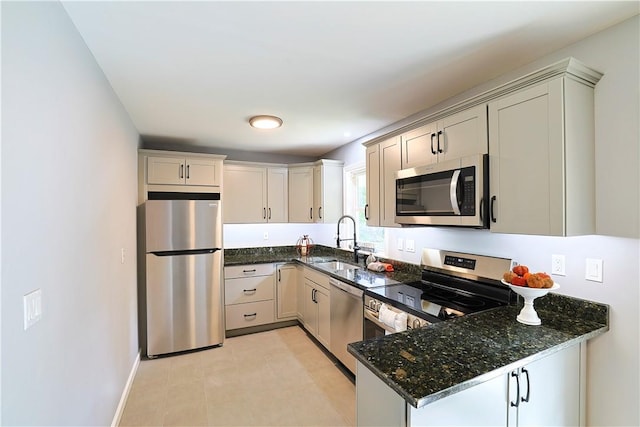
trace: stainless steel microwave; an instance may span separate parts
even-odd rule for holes
[[[471,156],[408,169],[401,170],[395,173],[396,191],[396,205],[395,222],[399,224],[412,225],[429,225],[462,226],[481,228],[488,228],[488,154]]]

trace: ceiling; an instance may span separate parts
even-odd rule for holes
[[[66,10],[113,87],[144,140],[173,141],[197,151],[238,150],[295,155],[318,156],[428,108],[448,98],[637,14],[639,2],[590,1],[582,2],[452,2],[304,1],[296,2],[196,1],[87,2],[63,1]],[[248,124],[249,117],[261,114],[277,115],[285,121],[281,128],[269,131],[253,129]]]

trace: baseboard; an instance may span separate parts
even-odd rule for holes
[[[127,381],[124,388],[117,408],[112,421],[111,427],[116,427],[119,425],[126,403],[127,399],[133,383],[140,361],[140,352],[139,350],[135,359]]]

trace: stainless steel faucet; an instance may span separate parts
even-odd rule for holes
[[[357,265],[358,261],[358,250],[360,249],[357,244],[356,235],[356,221],[352,216],[348,215],[344,215],[340,217],[337,223],[337,248],[340,248],[340,242],[343,241],[353,240],[354,261]],[[353,223],[353,239],[340,239],[340,222],[346,218],[350,218]]]

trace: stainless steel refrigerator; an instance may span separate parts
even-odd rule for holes
[[[222,281],[223,276],[222,211],[220,200],[147,200],[140,208],[139,242],[144,242],[144,249],[140,248],[139,289],[140,334],[143,353],[149,357],[222,344],[224,339],[224,305]]]

